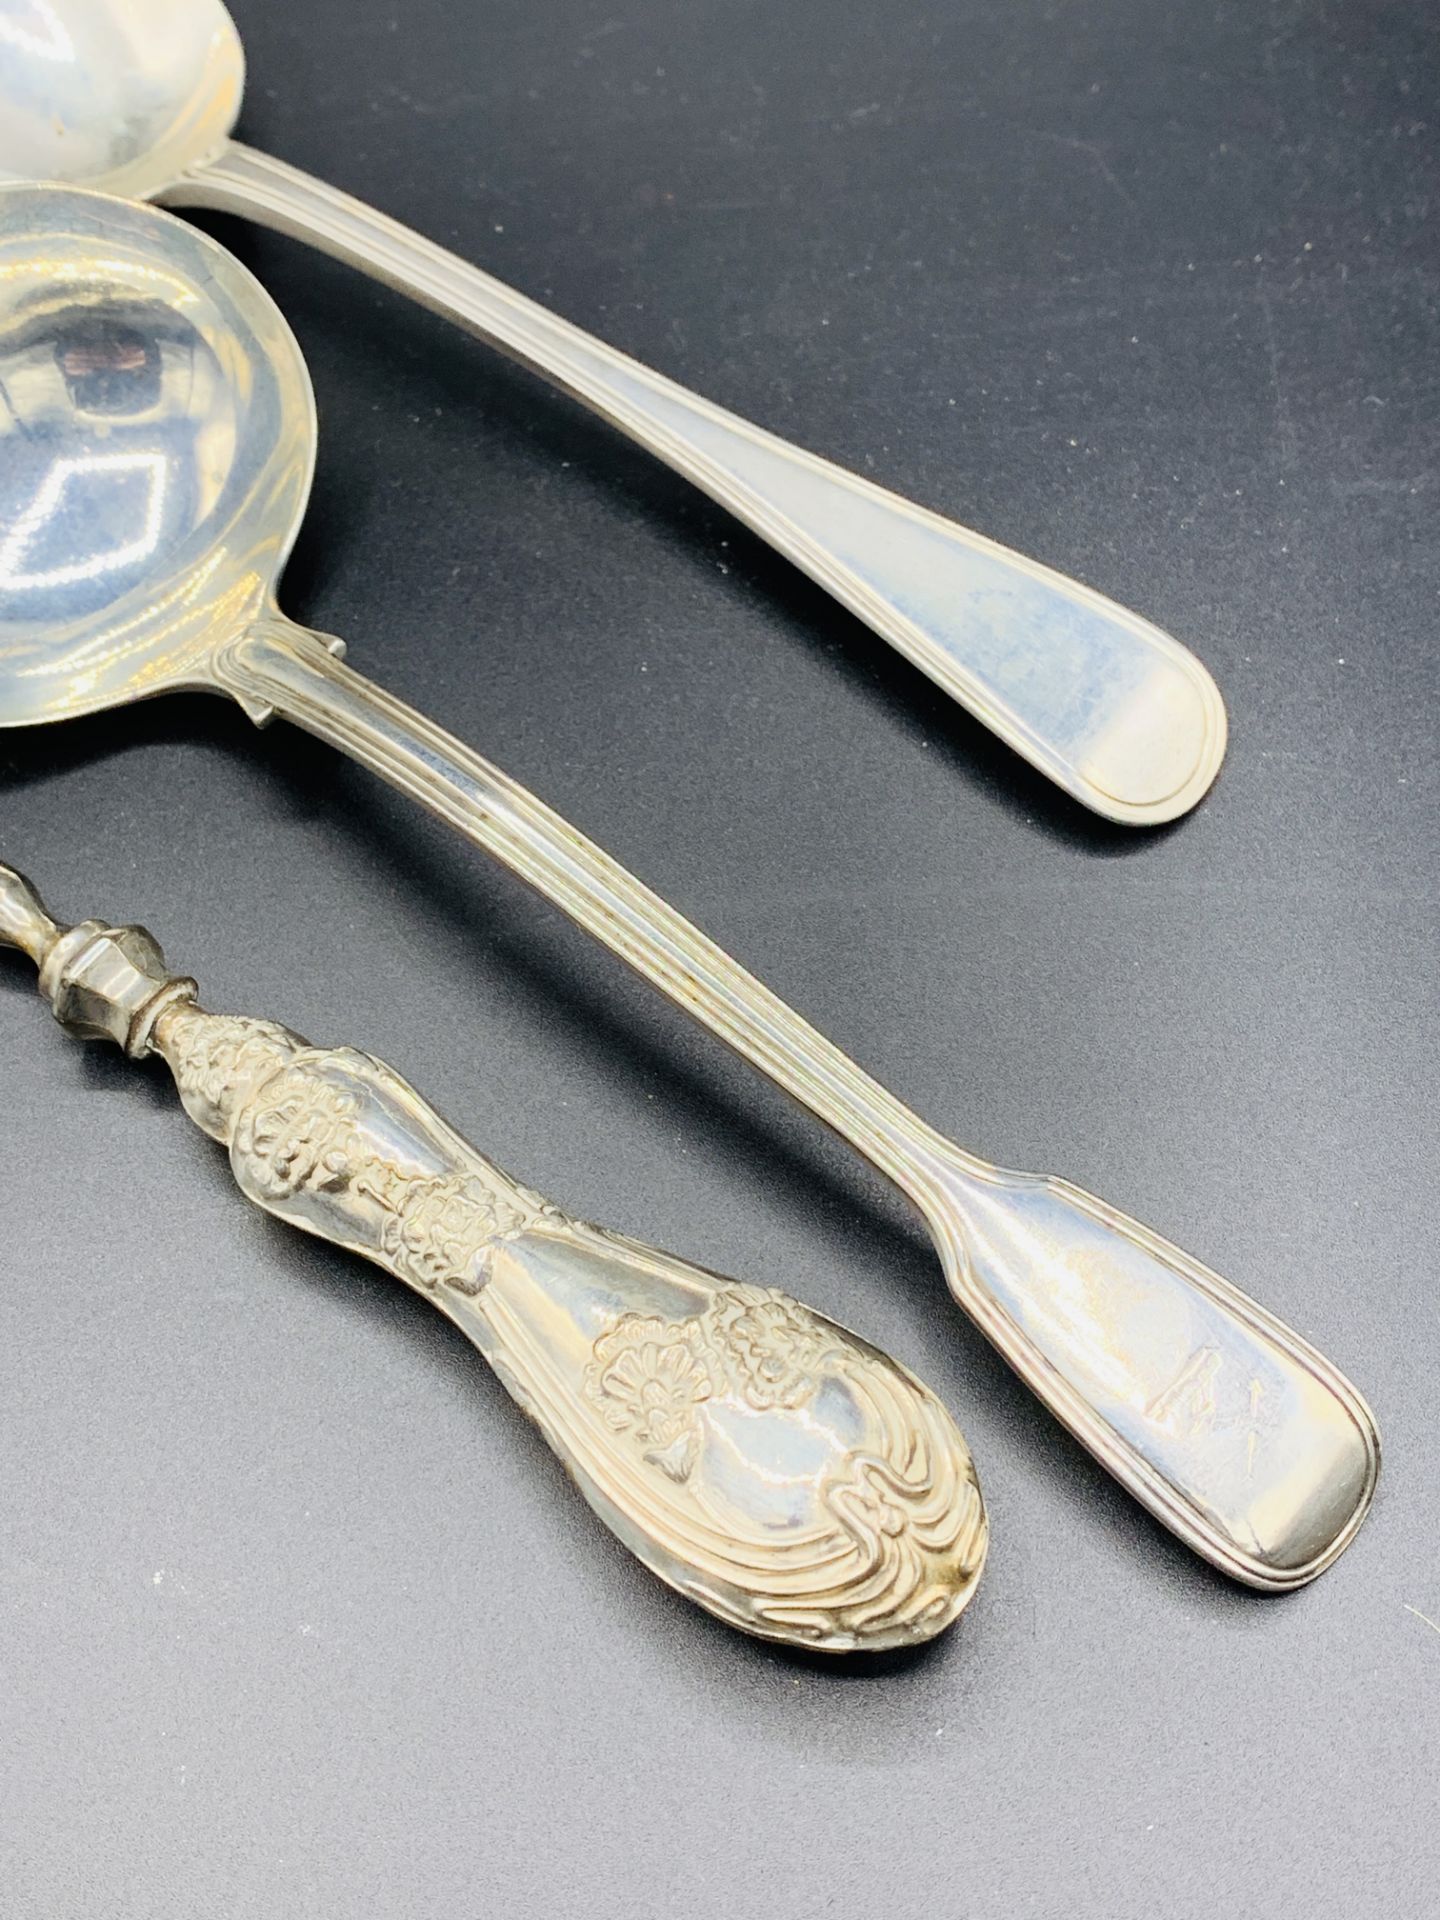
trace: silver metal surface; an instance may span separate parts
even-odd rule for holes
[[[430,1299],[487,1357],[514,1398],[533,1417],[600,1517],[663,1580],[730,1624],[762,1637],[831,1652],[875,1650],[927,1641],[953,1622],[975,1592],[989,1539],[984,1505],[964,1439],[934,1395],[884,1354],[774,1289],[729,1282],[634,1242],[572,1220],[476,1152],[385,1064],[349,1048],[316,1049],[281,1026],[202,1011],[193,980],[169,974],[156,941],[140,927],[56,926],[24,878],[0,865],[0,945],[17,945],[37,963],[41,992],[68,1030],[166,1059],[190,1118],[226,1147],[240,1189],[265,1211],[372,1260]]]
[[[1122,823],[1149,825],[1181,816],[1208,791],[1225,754],[1226,712],[1213,680],[1193,654],[1151,624],[1073,581],[785,442],[655,373],[394,221],[293,168],[227,140],[241,103],[244,55],[220,0],[0,0],[0,178],[60,180],[136,197],[243,213],[314,244],[401,289],[553,381],[687,477],[792,560],[1048,776],[1094,811]]]
[[[73,189],[0,189],[0,725],[54,719],[180,687],[226,690],[258,718],[277,711],[366,764],[500,859],[849,1141],[905,1192],[926,1218],[954,1295],[1033,1390],[1122,1483],[1191,1546],[1235,1577],[1265,1588],[1297,1587],[1327,1566],[1351,1539],[1369,1504],[1378,1470],[1378,1437],[1364,1400],[1316,1351],[1237,1290],[1144,1227],[1063,1182],[994,1169],[940,1137],[663,901],[499,769],[341,664],[331,643],[285,619],[273,590],[305,502],[314,450],[314,411],[300,351],[265,291],[212,240],[162,212]]]

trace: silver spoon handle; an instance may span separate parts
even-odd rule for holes
[[[1156,627],[1080,584],[770,434],[664,378],[370,207],[244,145],[233,144],[159,195],[164,202],[248,214],[396,286],[551,380],[696,484],[796,564],[1063,789],[1106,818],[1138,826],[1171,820],[1192,808],[1212,783],[1224,753],[1227,721],[1218,689],[1196,657]]]
[[[1300,1586],[1334,1560],[1364,1518],[1379,1465],[1373,1418],[1355,1389],[1316,1351],[1235,1288],[1141,1225],[1063,1182],[999,1171],[943,1139],[665,902],[514,780],[335,658],[324,641],[273,613],[217,657],[216,678],[257,718],[274,709],[366,765],[498,858],[856,1147],[909,1196],[927,1220],[954,1296],[1041,1400],[1147,1508],[1197,1551],[1235,1577],[1270,1589]]]

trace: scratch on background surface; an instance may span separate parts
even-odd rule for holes
[[[1258,288],[1258,299],[1265,325],[1267,347],[1275,409],[1277,437],[1282,464],[1289,466],[1295,465],[1298,450],[1295,431],[1281,377],[1273,308],[1263,281],[1263,268]]]
[[[1440,1634],[1440,1625],[1418,1609],[1404,1602],[1404,1611],[1413,1615],[1438,1634]]]
[[[1042,129],[1035,129],[1038,137],[1086,155],[1094,164],[1104,179],[1126,206],[1135,211],[1135,202],[1113,170],[1099,144],[1093,141],[1075,136],[1067,136]]]

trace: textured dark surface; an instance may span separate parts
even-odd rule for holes
[[[924,1656],[852,1671],[750,1645],[667,1595],[607,1536],[472,1353],[420,1299],[252,1214],[157,1077],[68,1041],[48,1023],[19,960],[0,961],[4,1287],[0,1287],[0,1880],[16,1920],[451,1914],[1136,1916],[1430,1915],[1440,1857],[1440,1498],[1437,1468],[1437,515],[1436,15],[1412,4],[816,4],[244,0],[248,138],[371,199],[705,393],[1131,602],[1202,652],[1231,702],[1233,749],[1213,797],[1178,830],[1141,838],[1083,818],[830,603],[682,483],[471,341],[291,243],[216,223],[287,308],[312,363],[323,424],[318,484],[285,602],[582,823],[947,1132],[1008,1163],[1068,1173],[1193,1248],[1320,1342],[1373,1398],[1388,1449],[1378,1506],[1353,1550],[1317,1586],[1281,1602],[1231,1589],[1167,1539],[1048,1422],[949,1304],[923,1238],[879,1179],[521,888],[357,770],[215,702],[174,700],[50,734],[0,738],[0,856],[29,870],[61,914],[144,918],[214,1003],[382,1052],[498,1159],[569,1206],[739,1276],[782,1284],[905,1358],[957,1409],[978,1455],[995,1525],[990,1574],[961,1628]]]

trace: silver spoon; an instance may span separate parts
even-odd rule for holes
[[[641,883],[498,769],[341,663],[337,646],[280,613],[273,592],[308,497],[315,445],[314,406],[303,359],[281,315],[258,283],[211,238],[156,210],[71,188],[0,188],[0,725],[54,721],[180,688],[229,692],[259,721],[277,711],[370,767],[503,861],[850,1142],[916,1204],[932,1234],[954,1295],[1042,1400],[1148,1508],[1198,1551],[1238,1578],[1270,1588],[1297,1586],[1324,1569],[1355,1533],[1370,1499],[1379,1462],[1374,1423],[1360,1396],[1320,1355],[1234,1288],[1137,1223],[1063,1182],[997,1170],[944,1140]]]
[[[360,202],[227,138],[240,109],[244,72],[240,39],[220,0],[0,0],[0,179],[66,181],[132,197],[240,213],[307,241],[412,295],[549,379],[666,461],[781,551],[1051,779],[1094,811],[1120,823],[1151,825],[1181,816],[1208,791],[1224,755],[1227,719],[1216,684],[1194,655],[1154,626],[1077,583],[793,446],[681,388]]]

